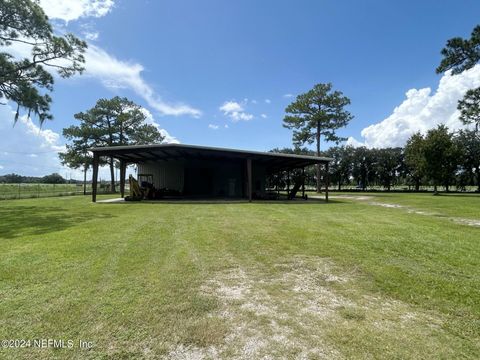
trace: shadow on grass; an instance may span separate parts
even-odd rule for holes
[[[303,205],[340,204],[347,203],[339,199],[330,199],[327,203],[324,199],[310,198],[305,200],[298,198],[294,200],[254,200],[250,203],[248,200],[242,199],[184,199],[176,199],[143,200],[139,201],[125,201],[121,199],[117,201],[97,201],[97,204],[105,205],[120,204],[165,204],[188,205],[198,205],[207,204],[211,205],[234,204],[251,204],[253,205],[270,204]]]
[[[447,193],[443,192],[441,193],[440,193],[436,196],[443,197],[460,197],[467,198],[465,197],[475,198],[479,198],[480,200],[480,194],[478,193]]]
[[[13,206],[9,207],[0,207],[0,238],[10,239],[22,236],[35,235],[40,235],[63,230],[87,221],[100,218],[105,219],[114,217],[110,214],[102,214],[82,212],[73,212],[67,213],[56,207],[32,206],[22,206],[16,207]]]
[[[468,198],[466,197],[475,198],[480,198],[480,193],[476,192],[440,192],[436,195],[432,192],[386,192],[388,191],[380,192],[344,192],[338,192],[332,191],[330,196],[367,196],[380,198],[385,197],[400,196],[423,195],[426,197],[459,197]]]

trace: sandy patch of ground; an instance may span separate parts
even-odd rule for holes
[[[456,223],[471,226],[480,227],[480,220],[471,219],[459,218],[449,218]]]
[[[438,213],[420,210],[407,206],[391,203],[386,203],[374,201],[370,201],[375,197],[373,196],[358,196],[344,195],[340,195],[335,197],[338,198],[350,199],[360,201],[368,201],[368,205],[378,206],[386,208],[402,209],[409,213],[414,214],[428,216],[442,216]],[[470,219],[454,217],[445,217],[446,220],[452,221],[458,224],[477,227],[480,227],[480,220],[476,219]]]
[[[373,202],[369,202],[370,205],[381,206],[381,207],[392,208],[405,208],[404,206],[396,204],[384,203],[377,202],[371,201]]]
[[[123,198],[109,198],[111,199],[97,200],[96,203],[116,203],[125,202],[125,199]]]
[[[330,198],[346,199],[350,199],[362,201],[370,200],[374,197],[373,196],[367,195],[330,195]],[[317,198],[317,196],[313,195],[315,196],[310,196],[313,198]]]
[[[273,270],[263,271],[259,268],[249,268],[235,267],[217,274],[214,278],[207,280],[200,289],[205,295],[215,297],[220,303],[219,311],[210,315],[223,319],[231,330],[222,345],[203,348],[182,345],[172,348],[167,358],[174,359],[328,359],[344,358],[341,353],[332,343],[328,335],[331,329],[357,320],[372,331],[402,331],[418,324],[431,324],[440,325],[441,321],[425,314],[419,313],[408,304],[397,301],[352,293],[351,287],[355,275],[339,273],[332,262],[327,259],[316,257],[297,256],[286,262],[275,265]]]

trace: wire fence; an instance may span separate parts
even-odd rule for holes
[[[84,193],[84,185],[80,183],[70,184],[16,183],[0,183],[0,200],[35,198],[64,196],[87,195],[91,195],[91,184],[87,184]],[[112,194],[109,182],[98,182],[97,194]],[[406,186],[391,186],[391,192],[413,192],[415,188]],[[479,191],[477,187],[469,186],[460,190],[455,187],[450,188],[450,192],[474,192]],[[347,185],[341,187],[341,192],[359,192],[363,190],[355,186]],[[372,192],[384,192],[387,190],[380,186],[370,186],[365,190]],[[429,186],[421,186],[419,192],[433,192],[433,187]],[[307,185],[304,189],[309,192],[316,191],[315,186]],[[337,192],[339,187],[334,184],[330,184],[330,191]],[[125,183],[125,192],[128,194],[129,189],[128,182]],[[116,192],[120,191],[118,182],[116,185]],[[444,187],[439,187],[438,191],[445,191]],[[281,190],[287,190],[282,188]]]
[[[370,192],[434,192],[434,187],[430,185],[419,186],[418,191],[416,190],[414,186],[402,185],[392,185],[389,190],[385,187],[379,185],[367,186],[364,191],[361,186],[347,185],[342,185],[339,191],[338,184],[330,184],[330,191],[351,192],[364,192],[362,191]],[[448,192],[457,193],[473,193],[478,192],[478,186],[467,186],[459,187],[454,185],[449,187]],[[447,189],[443,186],[438,186],[436,191],[443,192],[447,192]]]
[[[329,185],[329,191],[334,192],[414,192],[423,193],[434,192],[434,187],[429,185],[421,186],[416,190],[414,186],[402,185],[392,185],[388,190],[385,186],[375,185],[367,186],[364,190],[362,187],[350,184],[342,185],[339,190],[338,185],[333,183]],[[448,190],[448,192],[455,193],[479,193],[478,186],[466,186],[462,187],[452,186]],[[316,192],[316,186],[309,184],[305,186],[305,191],[310,192]],[[437,192],[447,192],[446,188],[442,186],[437,186]],[[284,186],[279,188],[279,190],[286,191],[288,187]],[[268,187],[267,190],[272,191],[277,189],[274,187]],[[325,185],[322,183],[321,191],[325,191]],[[289,187],[292,188],[293,184]]]
[[[91,194],[91,184],[87,184],[84,192],[84,185],[80,183],[70,184],[63,184],[17,183],[0,183],[0,200],[20,199],[63,196],[69,196]],[[106,194],[113,193],[110,187],[110,183],[99,183],[97,193],[100,194]],[[116,184],[116,190],[119,191],[119,184]],[[128,184],[126,187],[126,191],[128,191]]]

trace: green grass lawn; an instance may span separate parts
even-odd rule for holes
[[[0,202],[0,339],[55,339],[74,340],[74,349],[33,348],[0,349],[0,358],[13,359],[75,358],[152,359],[265,358],[379,358],[478,358],[480,354],[480,228],[459,223],[458,218],[480,220],[480,197],[476,195],[374,194],[370,201],[336,197],[328,204],[309,200],[286,203],[123,203],[91,203],[86,196],[5,201]],[[78,340],[93,342],[93,349],[79,349]],[[375,203],[397,204],[403,207],[383,207]]]

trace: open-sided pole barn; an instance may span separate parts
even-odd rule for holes
[[[138,168],[138,174],[151,174],[154,186],[158,189],[166,188],[174,190],[185,197],[194,198],[245,198],[250,201],[254,198],[262,198],[265,194],[267,176],[284,171],[290,172],[295,169],[303,169],[307,166],[319,164],[325,168],[325,198],[328,202],[328,167],[330,158],[301,155],[241,150],[179,144],[159,144],[157,145],[145,145],[100,147],[91,149],[94,157],[93,166],[92,193],[92,201],[96,202],[98,170],[100,157],[111,157],[118,160],[120,164],[120,193],[124,196],[126,169],[127,165],[135,164]],[[305,190],[304,183],[302,185],[302,194]]]

